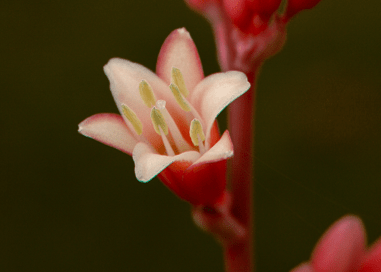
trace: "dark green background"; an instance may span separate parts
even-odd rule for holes
[[[179,0],[111,1],[0,1],[1,124],[0,239],[0,270],[5,272],[26,271],[223,271],[221,248],[212,238],[198,230],[192,223],[189,206],[175,197],[156,179],[144,185],[134,178],[132,158],[116,150],[77,134],[77,124],[94,113],[117,112],[102,67],[111,57],[123,57],[154,69],[160,46],[168,34],[176,28],[186,26],[199,49],[206,75],[219,71],[213,38],[208,23]],[[360,215],[367,226],[369,243],[381,235],[381,156],[381,96],[380,92],[381,82],[381,24],[379,17],[381,6],[378,0],[361,1],[324,0],[315,9],[302,14],[289,24],[288,41],[282,52],[264,65],[258,85],[256,143],[256,242],[258,271],[287,271],[308,258],[318,238],[330,224],[344,214],[353,213]]]

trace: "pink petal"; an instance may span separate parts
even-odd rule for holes
[[[133,159],[135,163],[135,174],[138,180],[142,182],[147,182],[151,180],[163,170],[171,164],[176,161],[187,161],[194,162],[200,157],[199,153],[195,151],[191,151],[185,152],[175,156],[160,155],[151,149],[147,144],[140,142],[135,147],[133,151]]]
[[[108,113],[103,113],[94,115],[86,119],[79,124],[78,132],[86,136],[118,149],[130,155],[132,154],[133,149],[137,143],[137,141],[131,132],[126,125],[123,119],[120,115]]]
[[[346,216],[333,224],[320,240],[312,255],[311,262],[314,269],[319,272],[349,272],[354,271],[358,268],[360,261],[364,254],[365,249],[365,231],[361,220],[355,216]]]
[[[380,237],[369,250],[365,259],[362,264],[360,270],[359,268],[359,272],[377,272],[381,271],[381,239]]]
[[[244,73],[234,71],[230,71],[225,73],[218,73],[208,76],[201,82],[196,87],[190,95],[190,102],[199,112],[203,119],[205,127],[207,141],[209,141],[210,131],[214,121],[220,112],[233,101],[244,93],[250,88],[250,84],[247,80],[247,78]]]
[[[217,143],[197,160],[193,164],[190,168],[190,169],[197,165],[225,160],[233,156],[233,144],[230,137],[228,130],[226,130]]]
[[[201,61],[195,45],[188,31],[184,28],[180,28],[175,30],[167,37],[162,46],[159,54],[156,69],[157,75],[161,78],[169,85],[171,81],[171,71],[173,67],[179,68],[184,77],[185,83],[189,91],[193,90],[196,85],[204,78]]]
[[[137,115],[143,124],[143,136],[158,150],[162,145],[162,139],[154,130],[150,116],[151,109],[146,106],[140,96],[139,89],[139,84],[144,78],[152,87],[157,100],[161,99],[166,101],[166,107],[171,114],[178,123],[184,120],[181,119],[185,114],[178,106],[167,84],[151,71],[143,66],[123,59],[113,58],[104,67],[105,72],[110,81],[110,87],[115,101],[120,112],[122,113],[121,105],[124,104],[130,107]],[[133,129],[129,121],[125,119],[127,126],[129,126],[132,131]]]
[[[292,270],[289,272],[314,272],[314,271],[310,264],[306,263],[303,263]]]

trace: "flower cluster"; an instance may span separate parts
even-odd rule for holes
[[[197,50],[188,32],[184,29],[177,29],[171,33],[164,43],[159,54],[156,70],[156,74],[141,65],[122,59],[111,59],[103,69],[110,81],[110,88],[120,114],[105,113],[93,115],[79,124],[79,133],[116,148],[132,156],[135,163],[135,173],[138,180],[146,183],[157,175],[165,185],[181,198],[195,205],[212,205],[221,199],[226,188],[226,160],[233,155],[233,148],[228,130],[220,136],[215,118],[226,106],[249,89],[250,85],[243,73],[234,71],[214,74],[205,78]]]
[[[255,70],[262,64],[264,60],[272,56],[281,50],[286,40],[286,26],[288,21],[302,10],[314,8],[321,0],[288,0],[283,15],[277,12],[280,8],[282,0],[186,0],[187,5],[204,16],[210,21],[213,28],[217,45],[220,64],[223,70],[235,69],[249,73]]]

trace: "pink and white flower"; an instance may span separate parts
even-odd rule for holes
[[[195,45],[188,32],[183,28],[174,31],[167,37],[159,53],[156,69],[156,74],[139,64],[116,58],[112,59],[104,66],[104,70],[110,81],[110,88],[120,114],[104,113],[93,115],[79,124],[79,132],[84,135],[120,150],[132,156],[135,163],[135,173],[138,180],[146,183],[157,175],[165,185],[181,198],[195,205],[202,204],[206,205],[216,203],[222,196],[226,188],[226,160],[233,155],[233,148],[228,130],[220,137],[216,121],[217,115],[230,103],[249,89],[250,85],[243,73],[235,71],[214,74],[204,78],[201,62]]]

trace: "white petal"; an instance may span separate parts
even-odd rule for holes
[[[166,83],[150,70],[139,64],[122,59],[114,58],[109,61],[104,67],[105,72],[110,81],[110,88],[118,108],[122,115],[121,105],[125,104],[133,110],[141,121],[143,125],[143,135],[157,150],[162,144],[161,137],[155,132],[151,122],[150,113],[151,109],[146,106],[140,96],[139,89],[139,84],[143,79],[149,83],[153,89],[155,96],[157,100],[161,99],[167,102],[166,106],[169,112],[179,118],[184,115],[178,107],[174,98]],[[125,119],[126,123],[132,131],[133,129],[129,121]]]
[[[195,151],[191,151],[185,152],[175,156],[160,155],[151,149],[147,144],[140,142],[134,148],[132,157],[135,163],[135,174],[138,180],[142,182],[147,182],[151,180],[163,170],[171,164],[176,161],[187,161],[194,162],[200,157],[200,153]]]
[[[137,142],[133,134],[128,128],[120,115],[108,113],[94,115],[86,119],[79,124],[78,132],[86,136],[118,149],[126,153],[131,155],[134,148]]]
[[[178,68],[182,73],[187,87],[190,92],[204,77],[201,61],[195,45],[189,33],[185,28],[175,30],[167,37],[162,46],[159,54],[156,68],[156,72],[160,78],[162,78],[168,85],[171,81],[171,75],[172,67]]]
[[[196,161],[192,164],[194,165],[202,163],[206,163],[215,162],[222,160],[224,160],[233,156],[234,152],[233,151],[233,145],[228,131],[226,130],[217,143],[210,149],[205,153]]]
[[[210,131],[214,121],[220,112],[233,101],[247,91],[250,87],[250,85],[245,74],[237,71],[231,71],[224,73],[217,73],[207,77],[197,85],[191,94],[190,101],[191,103],[201,115],[203,119],[205,127],[207,145],[210,137]]]

